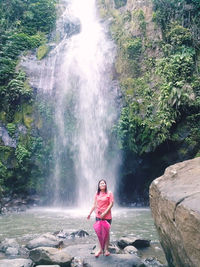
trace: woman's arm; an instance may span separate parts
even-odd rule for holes
[[[96,206],[96,196],[94,202],[94,203],[88,216],[87,215],[87,219],[90,219],[90,217],[93,211],[95,210]]]
[[[101,219],[108,213],[113,206],[113,201],[111,202],[110,203],[107,209],[100,215]]]

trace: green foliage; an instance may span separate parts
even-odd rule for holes
[[[56,18],[56,0],[10,0],[8,1],[0,1],[0,119],[6,125],[9,135],[16,139],[17,143],[16,149],[4,146],[0,147],[0,186],[4,191],[4,193],[8,192],[12,193],[17,192],[41,191],[46,177],[49,175],[48,170],[50,170],[49,164],[52,147],[50,140],[45,143],[43,139],[39,136],[36,128],[31,128],[37,123],[33,121],[33,101],[34,97],[32,88],[29,85],[25,73],[17,66],[19,56],[31,49],[45,46],[47,40],[47,36],[54,27]],[[19,128],[22,124],[26,126],[25,131],[19,131]]]
[[[126,5],[127,1],[128,0],[114,0],[115,6],[117,8],[119,8],[125,5]]]
[[[127,55],[129,59],[134,59],[140,56],[140,55],[142,51],[142,40],[139,38],[134,38],[130,39],[126,39],[126,40],[123,46],[124,46],[125,52]]]
[[[44,45],[39,46],[37,50],[37,59],[40,60],[46,56],[49,51],[49,47],[48,46],[44,44]]]
[[[6,127],[10,136],[14,136],[16,129],[16,125],[13,123],[8,123]]]
[[[32,91],[25,81],[25,75],[23,78],[20,71],[16,73],[16,68],[18,61],[18,56],[25,51],[44,45],[46,41],[46,34],[49,33],[55,23],[56,16],[55,1],[53,0],[29,0],[25,1],[19,0],[12,0],[8,2],[2,1],[0,3],[0,12],[1,16],[0,23],[1,26],[0,31],[0,88],[1,110],[6,110],[8,120],[12,120],[14,111],[19,105],[25,101],[30,101],[32,98]]]
[[[191,31],[188,37],[191,37],[194,46],[198,48],[199,42],[199,38],[200,34],[198,28],[199,30],[200,24],[200,5],[198,0],[193,0],[188,2],[187,0],[168,0],[164,1],[160,0],[153,0],[154,6],[154,14],[153,19],[162,29],[165,36],[166,32],[171,22],[177,24],[184,26],[182,27],[187,28]],[[175,30],[175,34],[180,33],[180,38],[181,40],[186,33],[187,36],[187,33],[182,31],[181,27]],[[175,40],[178,41],[180,40]]]
[[[7,87],[6,96],[8,100],[9,103],[14,104],[12,103],[18,104],[22,97],[25,101],[29,101],[32,97],[32,89],[29,87],[25,86],[26,76],[24,72],[20,71],[17,73],[16,73],[14,78],[9,82]]]
[[[138,9],[140,10],[134,11],[133,16],[136,16],[139,23],[139,28],[141,32],[145,37],[146,33],[146,29],[147,23],[145,20],[145,16],[144,13],[142,9]]]
[[[162,26],[164,39],[161,44],[160,48],[162,48],[163,53],[161,57],[156,59],[150,58],[146,55],[145,61],[142,60],[146,49],[152,51],[153,47],[147,44],[145,39],[120,37],[120,40],[124,40],[122,45],[127,56],[123,57],[130,63],[133,59],[137,58],[138,69],[145,62],[147,71],[145,75],[141,71],[135,76],[134,72],[126,72],[127,76],[121,80],[121,84],[124,97],[124,104],[118,124],[117,131],[120,147],[125,150],[130,150],[138,154],[146,153],[153,150],[159,145],[171,138],[170,136],[172,130],[182,117],[197,111],[200,107],[198,97],[200,91],[198,75],[195,74],[195,68],[196,50],[194,45],[192,29],[179,24],[182,18],[179,14],[184,6],[184,1],[176,1],[172,0],[162,1],[154,1],[155,14],[154,12],[154,18]],[[143,12],[139,10],[132,14],[140,21],[145,21]],[[199,143],[196,140],[191,142],[191,148]],[[161,9],[161,6],[167,10]]]
[[[170,32],[169,30],[166,34],[166,37],[168,41],[168,43],[172,44],[174,46],[187,45],[187,46],[191,45],[192,36],[190,31],[188,30],[190,29],[185,28],[182,26],[176,23],[172,23],[170,26]]]
[[[0,161],[0,178],[1,176],[0,181],[0,185],[1,187],[3,183],[3,179],[6,179],[7,173],[7,169],[5,165]]]
[[[15,152],[16,157],[19,163],[22,164],[25,160],[25,159],[29,158],[30,154],[30,153],[23,145],[19,144],[16,149]]]

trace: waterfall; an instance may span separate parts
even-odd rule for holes
[[[31,65],[32,72],[30,79],[32,86],[37,87],[39,91],[49,95],[54,101],[54,146],[53,157],[54,165],[51,177],[51,185],[53,189],[53,193],[54,205],[60,205],[64,200],[72,203],[76,202],[79,206],[91,205],[97,188],[97,184],[98,180],[103,178],[107,181],[109,190],[115,191],[115,184],[120,158],[112,131],[118,115],[117,107],[118,89],[117,83],[113,81],[113,64],[115,56],[115,47],[113,43],[106,35],[106,27],[99,19],[95,0],[67,0],[62,2],[62,14],[57,23],[57,27],[56,31],[60,37],[60,42],[53,47],[48,56],[39,63],[33,63],[32,59],[23,64],[25,66]],[[35,64],[36,73],[39,73],[39,81],[34,77],[33,64]]]

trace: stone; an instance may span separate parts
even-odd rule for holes
[[[169,265],[179,267],[186,266],[195,267],[199,267],[200,261],[200,204],[200,158],[195,158],[195,159],[182,162],[171,166],[166,169],[164,175],[153,181],[150,187],[150,204],[155,224],[161,240],[161,244],[163,248]]]
[[[130,245],[135,247],[138,248],[145,248],[150,246],[150,240],[140,239],[136,237],[124,237],[120,238],[117,242],[117,246],[118,244],[119,248],[124,249],[125,247]]]
[[[128,254],[137,254],[138,250],[133,246],[127,246],[124,248],[124,252]]]
[[[1,124],[0,125],[0,137],[2,140],[5,146],[9,146],[10,147],[16,148],[16,145],[17,143],[15,139],[11,138],[6,128]]]
[[[146,267],[146,266],[142,260],[136,255],[132,254],[133,255],[127,254],[111,254],[107,257],[103,255],[100,255],[97,259],[92,252],[95,245],[93,244],[80,244],[78,245],[73,245],[66,248],[66,252],[76,259],[78,255],[79,263],[82,263],[82,267],[83,266],[107,267],[114,266],[139,267]],[[81,265],[73,265],[76,266],[81,266]]]
[[[5,255],[8,256],[16,256],[20,253],[19,252],[18,248],[10,247],[8,247],[5,252]]]
[[[145,259],[144,262],[145,263],[147,267],[167,267],[167,265],[162,264],[155,258],[153,257],[152,257]]]
[[[70,235],[70,236],[77,237],[85,237],[90,235],[85,231],[83,230],[77,230],[79,231],[72,232]]]
[[[63,249],[58,249],[50,247],[39,247],[30,251],[29,257],[38,265],[46,264],[55,265],[59,265],[62,267],[66,267],[71,266],[71,262],[73,258],[72,258],[68,252],[67,248]]]
[[[34,263],[29,259],[2,259],[4,260],[0,260],[0,267],[33,267],[34,265]]]
[[[117,242],[118,247],[122,249],[124,249],[126,246],[131,245],[135,242],[137,238],[135,237],[130,238],[126,237],[121,237]]]
[[[113,254],[120,254],[121,252],[121,251],[118,246],[117,246],[115,242],[112,242],[109,246],[109,252]]]
[[[0,244],[0,251],[4,252],[5,253],[8,248],[14,248],[18,250],[19,250],[20,247],[16,240],[17,239],[11,238],[5,238]]]
[[[81,25],[79,20],[77,19],[73,19],[73,20],[72,22],[72,17],[71,20],[66,20],[64,26],[64,30],[66,34],[67,32],[67,36],[68,38],[75,34],[78,34],[79,33],[81,29]]]
[[[28,242],[29,243],[25,246],[29,249],[33,249],[39,247],[60,247],[62,242],[61,240],[60,242],[60,239],[49,233],[45,233],[47,234],[44,234]]]

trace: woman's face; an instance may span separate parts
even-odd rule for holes
[[[104,181],[100,181],[99,186],[100,190],[105,190],[106,188],[106,183]]]

